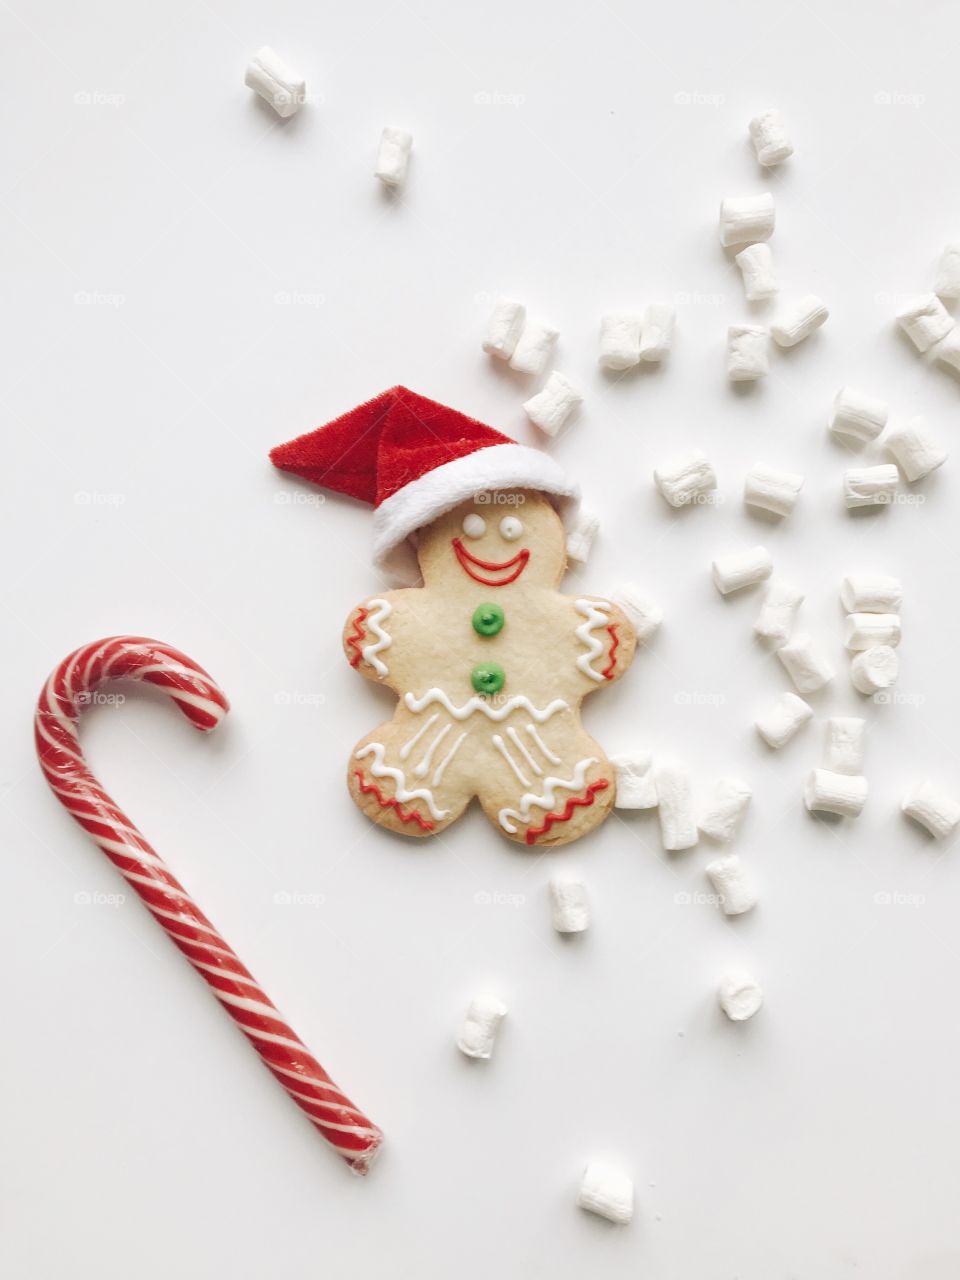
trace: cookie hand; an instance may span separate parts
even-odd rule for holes
[[[389,674],[388,657],[386,653],[392,645],[392,639],[387,628],[394,608],[389,599],[384,597],[373,597],[351,612],[343,631],[343,643],[344,651],[350,664],[367,678],[379,683],[386,680]]]

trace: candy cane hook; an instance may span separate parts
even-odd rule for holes
[[[361,1175],[366,1174],[382,1140],[382,1133],[340,1091],[288,1025],[239,959],[165,866],[161,859],[104,791],[85,763],[76,730],[80,711],[100,683],[115,679],[140,680],[163,690],[194,727],[205,732],[215,728],[229,708],[225,696],[209,676],[188,657],[168,645],[140,637],[120,636],[102,640],[76,650],[52,673],[41,694],[35,718],[36,749],[46,781],[70,814],[97,844],[140,897],[150,913],[207,984],[259,1054],[263,1062],[328,1143]]]

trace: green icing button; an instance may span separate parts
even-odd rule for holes
[[[499,665],[494,663],[486,663],[475,666],[471,673],[471,684],[478,695],[492,695],[497,693],[503,688],[505,681],[505,673]]]
[[[482,604],[473,612],[472,623],[474,629],[480,636],[489,637],[497,635],[504,626],[505,618],[503,609],[498,604]]]

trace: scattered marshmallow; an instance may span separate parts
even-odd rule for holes
[[[812,812],[825,812],[847,817],[857,817],[861,813],[868,794],[868,783],[865,777],[832,772],[826,769],[814,769],[810,774],[806,784],[804,798],[806,808]]]
[[[658,802],[655,777],[651,753],[645,751],[637,750],[630,753],[621,753],[611,758],[615,773],[615,808],[643,810],[657,807]]]
[[[719,896],[724,915],[740,915],[752,909],[758,901],[758,893],[752,878],[743,866],[739,858],[731,854],[719,858],[707,864],[705,870]]]
[[[772,559],[768,551],[759,545],[742,552],[734,553],[719,557],[713,561],[713,576],[716,587],[723,596],[767,579],[772,571]]]
[[[725,247],[748,244],[768,240],[773,233],[775,224],[775,208],[772,194],[766,193],[756,196],[726,198],[721,202],[719,219],[721,243]]]
[[[296,113],[304,103],[306,89],[305,78],[285,63],[270,46],[263,46],[254,55],[245,72],[245,84],[271,105],[280,118],[287,118]]]
[[[756,729],[771,748],[779,749],[792,739],[802,726],[812,718],[813,714],[812,708],[802,699],[790,692],[785,692],[773,706],[759,716],[755,722]]]
[[[840,600],[847,613],[899,613],[903,598],[903,590],[900,581],[896,578],[888,575],[874,574],[856,574],[847,576],[841,581]]]
[[[641,332],[644,318],[638,313],[617,312],[604,314],[601,318],[599,357],[599,363],[602,368],[614,371],[621,371],[636,366],[640,360]]]
[[[750,120],[749,125],[749,134],[759,163],[766,167],[778,165],[792,155],[794,148],[786,133],[781,112],[776,109],[768,109]]]
[[[495,997],[487,996],[480,996],[471,1001],[464,1023],[457,1041],[457,1047],[467,1056],[480,1059],[489,1059],[492,1055],[499,1025],[507,1011],[507,1007]]]
[[[759,613],[754,623],[753,631],[758,637],[785,642],[789,640],[798,611],[805,597],[801,591],[781,579],[771,579],[769,584]]]
[[[694,449],[673,456],[654,470],[654,476],[657,487],[671,506],[678,508],[698,501],[700,497],[716,489],[717,481],[713,468],[701,451]]]
[[[652,304],[646,307],[643,317],[640,336],[639,359],[645,362],[658,362],[663,360],[672,346],[676,320],[676,310],[671,304]]]
[[[960,298],[960,242],[955,241],[947,244],[944,248],[938,264],[935,287],[935,293],[942,298],[955,299]]]
[[[386,186],[396,188],[402,185],[405,179],[413,142],[412,134],[404,130],[388,126],[383,129],[379,146],[375,171],[375,176]]]
[[[888,433],[882,443],[893,456],[908,482],[914,482],[924,478],[939,467],[947,460],[948,454],[927,430],[923,417],[916,417],[901,427]]]
[[[748,784],[734,777],[722,777],[716,782],[711,801],[705,813],[701,815],[698,824],[700,831],[712,839],[723,842],[728,842],[733,839],[739,828],[752,795],[752,790]]]
[[[806,694],[818,691],[833,679],[834,672],[832,668],[814,647],[811,637],[805,633],[799,633],[777,649],[777,656],[790,676],[798,692],[802,694]]]
[[[920,352],[924,353],[949,333],[956,323],[936,295],[932,293],[913,299],[897,316],[898,323]]]
[[[825,322],[829,316],[829,310],[820,298],[815,295],[806,295],[792,304],[781,319],[775,322],[771,328],[772,336],[780,347],[787,348],[793,347],[805,339]]]
[[[550,359],[559,334],[558,330],[541,322],[527,319],[523,327],[509,362],[512,369],[520,372],[537,375],[542,374]]]
[[[577,513],[575,524],[567,531],[566,542],[567,556],[578,563],[586,563],[600,526],[599,516],[582,506]]]
[[[895,649],[888,645],[878,645],[857,653],[851,663],[851,680],[855,688],[860,692],[867,695],[877,694],[891,688],[896,682],[899,672],[899,658]]]
[[[772,252],[768,244],[763,242],[750,245],[736,254],[735,261],[741,272],[747,301],[764,301],[778,294],[779,287],[775,271]]]
[[[759,984],[746,974],[732,973],[724,976],[719,984],[717,994],[720,1007],[730,1020],[736,1022],[745,1021],[754,1016],[760,1009],[763,1001],[763,992]]]
[[[525,402],[523,407],[530,421],[548,435],[555,437],[570,415],[583,401],[583,396],[563,374],[554,371],[549,376],[542,390]]]
[[[693,805],[689,775],[687,769],[679,763],[669,762],[656,766],[654,776],[663,847],[669,851],[678,851],[692,847],[698,843],[697,825],[693,813]]]
[[[755,381],[769,373],[769,330],[761,326],[751,325],[729,326],[727,333],[727,372],[729,380],[734,382]]]
[[[855,775],[862,775],[864,759],[864,743],[866,720],[856,717],[841,716],[828,718],[827,725],[826,746],[823,763],[826,770],[833,773]]]
[[[632,1220],[634,1208],[634,1189],[632,1180],[619,1169],[598,1161],[591,1161],[586,1167],[580,1183],[577,1201],[578,1206],[618,1224],[627,1224]]]
[[[934,354],[938,363],[960,373],[960,331],[954,329],[937,347]]]
[[[878,646],[887,646],[894,648],[899,644],[901,636],[901,620],[899,614],[889,613],[854,613],[846,616],[843,631],[843,641],[846,648],[851,651],[862,651]]]
[[[550,882],[554,929],[561,933],[583,933],[589,926],[590,916],[586,887],[582,880],[568,876],[555,876]]]
[[[633,625],[638,643],[644,643],[652,637],[659,628],[663,620],[663,608],[632,583],[624,583],[615,588],[610,594],[609,598],[622,609]]]
[[[903,813],[926,828],[929,833],[937,838],[945,838],[952,833],[960,821],[960,804],[954,798],[938,788],[928,780],[911,790],[904,798],[901,805]]]
[[[884,506],[892,503],[899,481],[899,470],[894,464],[880,464],[872,466],[846,469],[843,474],[843,496],[845,505],[849,510],[869,506]]]
[[[887,422],[888,408],[886,402],[846,385],[836,394],[828,429],[835,435],[849,438],[864,443],[874,439],[880,434]]]
[[[744,499],[746,505],[768,511],[779,516],[786,516],[793,510],[805,479],[801,474],[785,472],[758,463],[753,466],[745,478]]]
[[[483,341],[483,350],[488,354],[504,360],[509,360],[514,352],[526,320],[526,310],[522,304],[513,300],[501,297],[496,302],[487,327],[486,335]]]

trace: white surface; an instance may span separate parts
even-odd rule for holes
[[[936,845],[898,812],[900,796],[927,775],[957,791],[954,591],[960,481],[951,462],[923,485],[927,503],[853,516],[842,510],[840,472],[854,460],[825,430],[833,395],[848,382],[890,400],[892,422],[920,413],[948,440],[955,428],[960,387],[944,370],[926,369],[892,320],[901,303],[930,288],[942,244],[960,235],[958,13],[938,4],[672,5],[645,14],[632,4],[256,3],[9,3],[0,7],[7,115],[1,197],[6,630],[0,933],[6,948],[1,1263],[15,1277],[437,1277],[605,1276],[953,1280],[959,1268],[957,842]],[[531,385],[478,350],[493,299],[505,292],[562,330],[556,360],[587,394],[581,413],[552,448],[605,518],[590,564],[571,577],[574,594],[634,579],[666,606],[665,625],[623,685],[591,698],[586,718],[610,753],[642,742],[688,761],[698,781],[735,771],[756,793],[736,848],[764,884],[758,910],[733,922],[702,899],[708,848],[663,855],[654,814],[615,815],[587,844],[539,858],[505,843],[476,812],[429,845],[388,837],[356,813],[341,782],[349,748],[389,706],[342,662],[339,625],[357,600],[382,586],[369,563],[370,513],[272,473],[266,450],[400,380],[537,445],[521,407]],[[148,697],[89,713],[83,738],[94,765],[330,1070],[388,1134],[369,1180],[355,1180],[325,1148],[139,905],[76,902],[121,891],[120,879],[47,794],[32,757],[29,717],[42,680],[72,646],[115,631],[139,631],[179,644],[223,682],[235,711],[206,741]],[[822,748],[818,731],[768,753],[751,722],[784,686],[780,665],[751,638],[756,592],[721,600],[709,580],[715,550],[761,541],[807,596],[802,616],[843,670],[837,588],[844,573],[876,567],[905,582],[902,678],[890,705],[870,708],[869,803],[855,824],[805,815],[802,783]],[[716,242],[720,198],[770,188],[778,201],[774,248],[785,297],[822,292],[832,320],[745,395],[725,382],[725,328],[751,318],[737,270]],[[596,369],[600,313],[676,300],[679,330],[669,361],[619,380]],[[283,51],[322,98],[284,124],[242,84],[245,63],[264,41]],[[653,461],[698,446],[716,462],[724,505],[670,510],[650,482]],[[574,1208],[580,1173],[593,1157],[623,1165],[637,1180],[637,1219],[618,1229]],[[490,984],[512,1008],[496,1059],[477,1072],[449,1036],[473,991]],[[741,478],[757,458],[808,477],[795,515],[780,525],[743,511]],[[572,943],[555,935],[544,905],[548,876],[574,866],[590,880],[594,927]],[[401,120],[418,139],[404,193],[391,199],[371,174],[383,120]],[[752,1024],[731,1026],[715,1004],[716,975],[734,967],[762,974],[767,1004]],[[797,155],[774,172],[758,170],[746,121],[771,103],[784,110]],[[843,675],[816,700],[818,715],[862,713]]]

